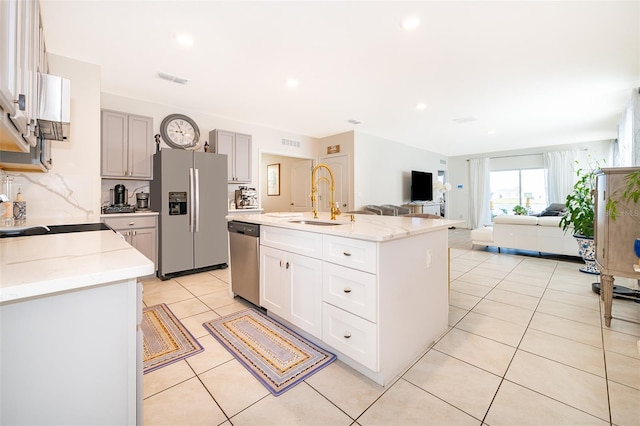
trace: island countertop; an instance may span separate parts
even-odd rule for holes
[[[328,213],[319,213],[319,218],[314,220],[311,212],[282,212],[274,213],[238,215],[238,214],[226,216],[228,220],[238,221],[257,224],[305,231],[371,241],[386,241],[449,228],[464,223],[458,220],[436,219],[429,219],[413,217],[395,216],[365,215],[355,214],[355,221],[350,222],[350,215],[340,215],[335,221],[331,221]],[[334,225],[317,225],[294,222],[302,220],[310,222],[316,221],[335,223]]]
[[[155,271],[153,263],[126,242],[121,236],[110,230],[29,236],[0,239],[0,304],[8,303],[41,296],[90,287],[151,274]]]

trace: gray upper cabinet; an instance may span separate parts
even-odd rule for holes
[[[102,156],[101,165],[101,176],[111,178],[124,178],[148,180],[152,179],[152,157],[155,144],[153,137],[153,118],[114,111],[102,110],[101,129]]]
[[[24,152],[29,152],[31,147],[36,147],[37,138],[35,134],[38,96],[37,94],[38,70],[45,68],[44,45],[42,38],[39,8],[39,1],[3,0],[0,5],[0,150]]]
[[[228,169],[228,183],[250,183],[252,166],[251,158],[252,148],[252,139],[251,135],[236,133],[217,129],[210,132],[209,139],[213,141],[213,148],[215,153],[227,155]]]

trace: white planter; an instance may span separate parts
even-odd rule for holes
[[[574,235],[574,237],[578,244],[578,253],[582,258],[585,263],[585,267],[580,269],[581,272],[598,275],[600,274],[595,261],[595,243],[593,237],[589,238],[584,236]]]

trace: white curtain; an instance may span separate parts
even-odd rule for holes
[[[634,89],[630,99],[618,125],[618,136],[614,151],[614,157],[613,166],[620,167],[624,167],[640,165],[640,96],[639,89]]]
[[[478,159],[473,159],[469,160],[469,192],[470,196],[469,203],[469,229],[475,229],[491,223],[490,200],[490,162],[489,158],[482,158]]]
[[[575,150],[573,151],[563,151],[547,152],[543,154],[544,168],[546,169],[545,182],[547,190],[547,195],[548,203],[565,203],[567,197],[573,190],[573,186],[575,182],[575,175],[573,166],[578,154]]]

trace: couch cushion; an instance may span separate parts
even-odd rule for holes
[[[494,224],[506,224],[525,225],[529,225],[536,226],[539,218],[535,216],[515,215],[500,215],[502,216],[497,216],[493,219]]]
[[[538,220],[538,225],[542,226],[559,227],[559,225],[561,218],[560,216],[546,216],[544,217],[539,217]]]

